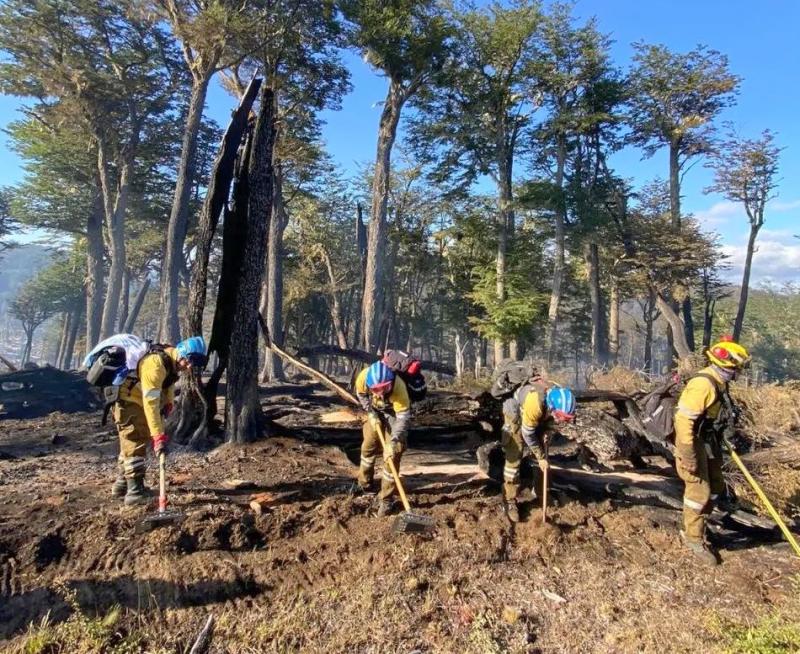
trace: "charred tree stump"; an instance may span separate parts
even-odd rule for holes
[[[247,210],[246,235],[241,262],[230,341],[226,395],[226,422],[227,440],[234,442],[250,442],[259,437],[263,428],[258,397],[258,311],[260,290],[262,286],[269,228],[273,202],[273,179],[272,162],[275,139],[273,90],[265,85],[261,93],[260,110],[255,129],[251,156],[248,169],[249,191]]]

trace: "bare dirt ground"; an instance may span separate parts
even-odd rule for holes
[[[355,466],[344,449],[281,434],[246,447],[225,445],[205,454],[175,452],[170,458],[171,507],[187,513],[182,525],[140,534],[133,527],[150,509],[126,509],[109,495],[118,445],[111,429],[100,428],[98,414],[53,414],[42,419],[0,422],[0,648],[4,651],[77,651],[186,652],[209,613],[217,620],[211,652],[437,652],[684,652],[738,651],[727,637],[733,629],[769,620],[791,625],[800,608],[799,564],[785,544],[730,537],[721,550],[724,564],[713,570],[698,564],[679,546],[679,512],[647,506],[629,506],[553,490],[552,525],[541,526],[537,501],[529,503],[527,521],[512,527],[500,512],[499,487],[481,476],[473,459],[475,435],[434,448],[412,449],[404,464],[415,510],[435,518],[439,527],[432,537],[393,534],[392,519],[370,516],[371,498],[350,495]],[[74,615],[105,617],[118,606],[112,635],[97,645],[75,639],[37,646],[33,637],[45,622],[50,630]],[[312,395],[290,418],[311,434],[330,402],[315,403]],[[273,499],[259,516],[248,506],[253,493],[268,493]],[[229,489],[231,478],[252,481],[253,487]],[[147,480],[156,485],[153,462]],[[557,467],[574,465],[556,458]],[[280,398],[266,397],[266,407]]]

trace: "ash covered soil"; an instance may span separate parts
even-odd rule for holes
[[[713,570],[696,563],[678,542],[679,512],[657,507],[624,505],[554,490],[550,525],[541,526],[538,501],[528,502],[522,524],[511,526],[500,511],[500,487],[481,475],[473,458],[475,434],[412,449],[403,464],[415,510],[435,518],[439,527],[432,536],[394,534],[392,517],[373,518],[370,499],[349,493],[356,468],[351,459],[356,432],[349,439],[337,436],[348,447],[308,442],[331,403],[308,396],[282,421],[287,431],[249,446],[224,445],[207,453],[173,452],[168,472],[172,508],[187,514],[181,525],[138,534],[134,526],[154,509],[127,509],[109,496],[118,446],[112,429],[99,427],[99,414],[53,414],[42,419],[0,421],[0,650],[12,651],[23,643],[29,624],[58,623],[75,611],[101,616],[117,605],[122,608],[121,630],[140,633],[143,651],[186,652],[209,613],[218,621],[210,652],[649,652],[716,651],[721,647],[719,623],[747,624],[764,616],[798,610],[798,565],[786,545],[733,537],[722,548],[723,565]],[[265,493],[262,513],[250,509],[251,495]],[[559,470],[576,464],[555,458],[554,483],[557,487]],[[156,486],[156,467],[151,459],[147,483]],[[274,396],[265,398],[265,408],[281,400]],[[244,488],[230,480],[253,482]]]

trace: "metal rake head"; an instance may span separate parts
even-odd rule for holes
[[[435,531],[436,527],[436,523],[433,518],[407,512],[402,512],[395,520],[393,526],[394,531],[398,533],[427,533]]]

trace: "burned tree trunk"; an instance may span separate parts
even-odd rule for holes
[[[250,192],[248,197],[246,234],[235,305],[233,327],[230,334],[230,349],[226,393],[226,421],[227,441],[248,442],[256,439],[261,433],[262,428],[258,398],[258,300],[263,278],[269,223],[272,214],[273,194],[273,176],[272,163],[275,135],[273,90],[265,86],[261,94],[261,106],[255,129],[248,173]]]
[[[191,433],[191,444],[197,447],[206,436],[216,414],[216,398],[218,385],[227,363],[230,329],[229,323],[233,302],[227,289],[235,293],[237,266],[243,245],[243,234],[238,226],[246,219],[247,193],[247,164],[250,147],[248,138],[239,158],[241,144],[248,127],[248,118],[262,80],[255,77],[250,83],[224,134],[212,172],[198,228],[197,249],[190,285],[187,319],[189,333],[196,335],[203,334],[203,320],[207,290],[208,264],[213,241],[221,213],[226,207],[235,170],[242,172],[242,176],[234,187],[232,208],[226,214],[223,232],[223,256],[220,286],[212,334],[209,340],[209,354],[216,351],[218,364],[204,389],[196,378],[189,379],[188,392],[181,401],[177,427],[175,431],[175,440],[182,441]]]

